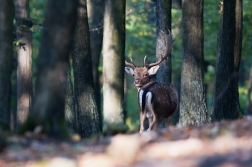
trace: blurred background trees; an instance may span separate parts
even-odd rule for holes
[[[120,32],[122,40],[125,36],[125,45],[120,52],[120,56],[126,56],[118,60],[118,65],[117,72],[121,74],[113,77],[122,87],[124,84],[123,77],[124,70],[120,71],[124,58],[129,59],[131,56],[136,64],[142,64],[144,56],[148,55],[148,62],[154,62],[159,53],[158,44],[158,28],[160,23],[156,21],[159,16],[159,8],[158,4],[169,1],[155,0],[127,0],[125,6],[125,32]],[[102,88],[104,74],[102,70],[109,62],[111,58],[107,58],[102,50],[102,44],[108,34],[102,34],[106,26],[103,23],[105,1],[95,0],[87,1],[89,22],[89,29],[81,32],[83,40],[89,40],[87,35],[90,35],[90,47],[91,53],[88,53],[84,63],[80,65],[83,71],[93,71],[93,76],[89,78],[94,80],[95,101],[94,105],[96,106],[95,113],[99,113],[98,121],[102,120],[104,111],[103,107],[104,103],[102,96],[106,88]],[[56,81],[50,80],[44,80],[39,77],[41,73],[41,62],[50,64],[50,61],[61,60],[61,58],[56,56],[56,52],[38,53],[52,49],[59,49],[59,54],[63,51],[62,47],[56,48],[51,42],[54,38],[60,41],[61,47],[63,39],[68,38],[66,35],[50,37],[42,35],[42,30],[52,31],[52,36],[59,32],[59,27],[64,26],[61,22],[56,24],[62,25],[54,29],[51,25],[47,28],[44,15],[46,6],[51,1],[39,0],[30,0],[30,17],[27,15],[29,31],[32,35],[31,43],[32,49],[32,64],[24,65],[28,68],[32,67],[32,83],[39,82],[44,83],[45,88],[50,81],[56,84]],[[10,32],[14,32],[9,22],[3,22],[5,26],[1,28],[1,33],[10,35],[1,37],[6,38],[0,47],[1,52],[0,57],[1,68],[0,73],[0,95],[1,121],[9,124],[11,117],[15,118],[15,111],[21,111],[17,106],[21,105],[20,100],[16,101],[16,97],[24,93],[18,91],[19,82],[16,78],[16,69],[11,65],[15,65],[15,59],[10,58],[13,56],[12,51],[18,52],[19,48],[18,46],[23,40],[20,41],[16,33],[17,38],[13,42],[13,50],[10,49],[10,39],[12,42],[13,37]],[[221,13],[219,1],[204,0],[203,24],[204,40],[204,58],[202,61],[204,76],[203,84],[204,88],[206,109],[209,115],[211,115],[211,107],[214,96],[216,73],[215,68],[219,67],[216,62],[219,43],[217,44],[219,25]],[[251,114],[250,104],[251,98],[251,78],[249,81],[252,58],[251,59],[252,35],[251,27],[252,6],[249,0],[232,0],[243,4],[242,9],[243,22],[242,37],[242,46],[239,72],[235,69],[239,78],[237,87],[237,92],[233,99],[237,98],[237,93],[239,93],[239,106],[242,114]],[[169,79],[180,91],[181,81],[181,70],[184,51],[182,46],[182,27],[183,23],[182,14],[182,0],[172,0],[171,17],[171,28],[173,36],[175,40],[171,57],[172,63],[172,74],[166,74],[171,78]],[[125,89],[120,88],[121,95],[119,100],[122,107],[121,112],[126,113],[125,121],[131,130],[137,130],[139,123],[139,114],[137,100],[137,91],[133,84],[133,81],[131,77],[126,76]],[[74,85],[78,83],[74,70],[70,69],[69,74],[73,91],[74,100],[82,90],[78,91]],[[36,94],[48,92],[48,95],[54,92],[54,89],[43,89],[44,91],[37,90],[35,85],[35,93],[34,104],[37,99]],[[60,110],[64,109],[64,100],[56,104],[49,100],[51,106],[61,105]],[[66,69],[68,69],[69,58],[70,54],[64,52],[64,63],[68,63]],[[84,78],[91,74],[77,70]],[[19,27],[26,24],[25,22],[18,26],[18,20],[14,20],[15,27]],[[36,112],[48,106],[41,103]],[[123,30],[122,20],[116,27]],[[124,1],[118,1],[114,4],[108,4],[112,8],[117,3],[124,3]],[[10,10],[1,10],[2,13],[13,10],[13,7],[9,7]],[[39,60],[42,55],[47,55],[45,60]],[[169,24],[161,28],[163,30],[170,28]],[[30,86],[25,88],[28,93],[32,90]],[[8,19],[13,23],[12,15],[8,15]],[[55,14],[51,14],[49,18],[53,18],[60,13]],[[83,83],[83,88],[93,83]],[[8,50],[9,57],[6,56],[4,49]],[[125,91],[125,101],[121,102]],[[67,77],[67,71],[64,71],[64,77]],[[75,18],[71,18],[66,17],[65,19],[73,20]],[[90,60],[90,55],[92,55],[92,66]],[[173,121],[174,125],[178,121],[178,115],[177,120]],[[30,78],[27,78],[28,83],[31,83]],[[90,120],[84,121],[90,125]],[[72,58],[69,65],[73,65]],[[122,45],[117,42],[115,46]],[[2,8],[5,3],[1,3]],[[111,15],[115,15],[113,10]],[[237,19],[232,15],[232,19]],[[227,31],[224,27],[222,31]],[[4,47],[8,42],[8,47]],[[61,112],[60,117],[64,115]],[[101,60],[103,55],[104,61]],[[189,26],[192,23],[188,22]],[[8,27],[8,30],[3,28]],[[160,80],[164,79],[161,76]],[[176,115],[180,114],[177,111]],[[88,31],[90,33],[85,35]],[[107,48],[103,46],[103,49]],[[239,55],[239,53],[234,54]]]
[[[20,125],[24,123],[28,115],[29,111],[31,107],[33,90],[32,81],[32,27],[32,23],[30,17],[30,15],[29,0],[15,0],[15,18],[16,26],[15,24],[16,34],[16,50],[15,50],[17,62],[17,85],[16,83],[17,89],[17,108],[15,111],[17,116],[13,118],[16,119],[16,123],[14,126],[15,129],[19,127]]]
[[[0,19],[1,23],[0,28],[0,131],[3,130],[9,130],[11,126],[10,102],[11,80],[11,75],[13,52],[12,53],[13,32],[13,28],[12,23],[14,18],[13,13],[13,2],[8,0],[4,0],[1,4],[0,11],[0,15],[1,15]]]
[[[21,131],[33,130],[38,127],[44,132],[50,136],[58,138],[62,138],[67,136],[67,130],[64,119],[65,99],[66,92],[67,74],[69,65],[68,61],[74,32],[77,19],[77,14],[78,0],[48,0],[45,13],[45,20],[41,38],[40,47],[37,64],[37,69],[35,89],[35,93],[30,112],[27,120],[21,128]],[[58,16],[56,17],[50,17],[52,16]]]

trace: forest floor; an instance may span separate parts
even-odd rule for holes
[[[146,132],[141,135],[137,133],[133,134],[118,134],[113,136],[99,137],[87,140],[83,140],[76,142],[58,141],[54,141],[45,137],[33,137],[11,136],[7,137],[8,145],[0,154],[0,167],[214,167],[247,167],[252,166],[252,117],[246,117],[246,118],[234,121],[222,121],[195,127],[177,128],[179,127],[169,127],[169,130],[158,132]]]

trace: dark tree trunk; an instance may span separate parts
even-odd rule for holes
[[[79,0],[78,16],[77,23],[77,27],[76,27],[74,40],[72,52],[73,61],[74,77],[74,90],[77,108],[77,116],[78,130],[79,134],[83,137],[89,137],[97,134],[101,131],[100,127],[100,123],[99,116],[95,99],[95,95],[93,79],[92,68],[92,62],[91,58],[90,45],[89,30],[87,12],[87,5],[86,0]]]
[[[156,42],[156,59],[158,60],[160,59],[160,55],[164,55],[167,48],[166,49],[165,39],[163,34],[162,31],[165,32],[171,31],[171,0],[157,0],[157,4],[156,9],[157,14],[156,33],[157,37]],[[160,67],[156,75],[156,80],[159,82],[168,84],[171,83],[171,75],[172,71],[171,60],[171,56],[169,56],[167,60],[165,60],[159,65]]]
[[[220,17],[220,21],[218,39],[217,49],[216,72],[215,87],[213,99],[212,110],[213,115],[212,116],[213,120],[230,119],[237,119],[239,116],[240,108],[238,88],[238,76],[241,52],[242,33],[242,4],[241,0],[221,0]]]
[[[179,122],[180,114],[180,107],[179,104],[176,110],[172,116],[171,124],[176,126]],[[174,85],[177,89],[179,95],[180,95],[181,89],[180,90],[181,84],[181,77],[180,75],[176,75],[174,78]],[[179,102],[180,100],[180,96],[178,100]]]
[[[167,31],[171,31],[171,10],[172,0],[157,0],[156,3],[156,29],[156,37],[157,35],[156,44],[156,59],[158,60],[160,59],[160,55],[164,55],[167,48],[166,47],[165,40],[164,36],[162,32],[170,33]],[[172,65],[171,56],[169,56],[168,59],[163,61],[159,66],[160,66],[158,71],[156,75],[156,80],[159,82],[167,84],[171,83]],[[159,125],[159,128],[164,128],[165,125],[163,120],[163,122]]]
[[[10,83],[11,75],[11,62],[13,54],[12,52],[13,32],[13,1],[8,0],[4,0],[1,2],[0,9],[0,40],[0,129],[2,128],[6,130],[10,128],[10,95],[11,81]]]
[[[66,92],[65,107],[65,121],[67,126],[70,133],[70,134],[74,134],[78,133],[77,128],[77,117],[75,103],[74,93],[72,80],[71,71],[72,67],[69,62],[69,67],[67,79],[67,88]]]
[[[95,91],[95,96],[97,105],[97,109],[99,113],[99,117],[101,122],[100,124],[102,127],[102,122],[101,103],[101,93],[100,78],[100,74],[98,69],[102,47],[103,35],[103,27],[104,7],[104,0],[90,0],[91,8],[90,15],[91,21],[92,19],[90,26],[90,38],[91,52],[93,72]]]
[[[21,130],[23,131],[28,129],[33,130],[36,126],[41,126],[45,132],[50,136],[59,138],[66,137],[66,127],[64,122],[64,118],[65,96],[67,79],[68,63],[72,38],[76,22],[77,10],[77,0],[48,0],[48,2],[45,14],[45,19],[40,48],[37,66],[38,70],[35,90],[35,94],[31,114]]]
[[[180,123],[182,126],[193,125],[199,125],[207,121],[207,115],[203,82],[204,76],[203,62],[204,58],[203,45],[203,0],[197,0],[193,1],[187,0],[182,0],[182,8],[183,36],[183,60],[181,78],[181,86],[180,109]]]
[[[104,25],[103,48],[103,78],[104,84],[103,82],[104,98],[104,121],[105,125],[118,124],[123,124],[124,122],[124,90],[124,62],[125,40],[125,0],[116,0],[118,1],[110,0],[106,0],[105,9]]]
[[[172,8],[178,9],[182,9],[182,0],[172,0]]]
[[[248,91],[246,99],[246,109],[245,114],[250,115],[252,114],[251,109],[251,98],[252,84],[252,66],[250,69],[250,74],[248,84]]]
[[[29,111],[31,107],[32,93],[33,86],[32,85],[32,34],[30,30],[31,26],[32,26],[30,18],[29,9],[29,0],[15,0],[15,8],[16,30],[16,40],[21,42],[20,43],[18,47],[17,45],[16,51],[17,59],[17,116],[17,120],[14,122],[18,123],[16,128],[18,128],[20,124],[23,124],[27,118]]]

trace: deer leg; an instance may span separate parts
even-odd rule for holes
[[[156,129],[157,123],[157,122],[155,115],[152,119],[151,124],[150,122],[149,127],[147,131],[149,131],[155,129]]]
[[[149,127],[151,125],[153,121],[153,117],[149,117],[148,119]]]
[[[146,113],[141,111],[140,112],[140,131],[138,132],[142,133],[144,130],[144,122],[146,118]]]
[[[146,111],[149,122],[149,126],[148,131],[152,130],[154,125],[155,125],[157,120],[156,121],[156,116],[155,116],[152,104],[151,100],[152,101],[153,94],[150,92],[149,91],[146,95]]]
[[[167,129],[170,124],[172,119],[171,115],[170,117],[164,119],[165,121],[165,126]]]
[[[158,119],[154,119],[156,120],[153,120],[152,124],[149,128],[148,130],[156,130],[158,126],[162,121],[163,119],[162,120]]]

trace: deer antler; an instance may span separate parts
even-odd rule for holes
[[[144,65],[148,68],[150,68],[154,66],[159,65],[161,63],[162,63],[163,60],[167,60],[167,59],[170,54],[172,49],[172,45],[174,41],[172,39],[172,35],[170,31],[171,30],[168,30],[169,34],[167,36],[163,31],[161,32],[165,34],[165,38],[166,48],[165,56],[162,56],[162,53],[160,56],[160,60],[155,63],[152,63],[148,65],[145,64],[145,62],[146,56],[144,60]]]
[[[125,62],[126,67],[127,66],[131,66],[135,68],[136,68],[136,66],[133,62],[132,58],[130,58],[131,62],[132,63],[130,63],[126,61]]]
[[[145,56],[144,59],[144,67],[148,66],[146,64],[146,57],[148,56]]]

